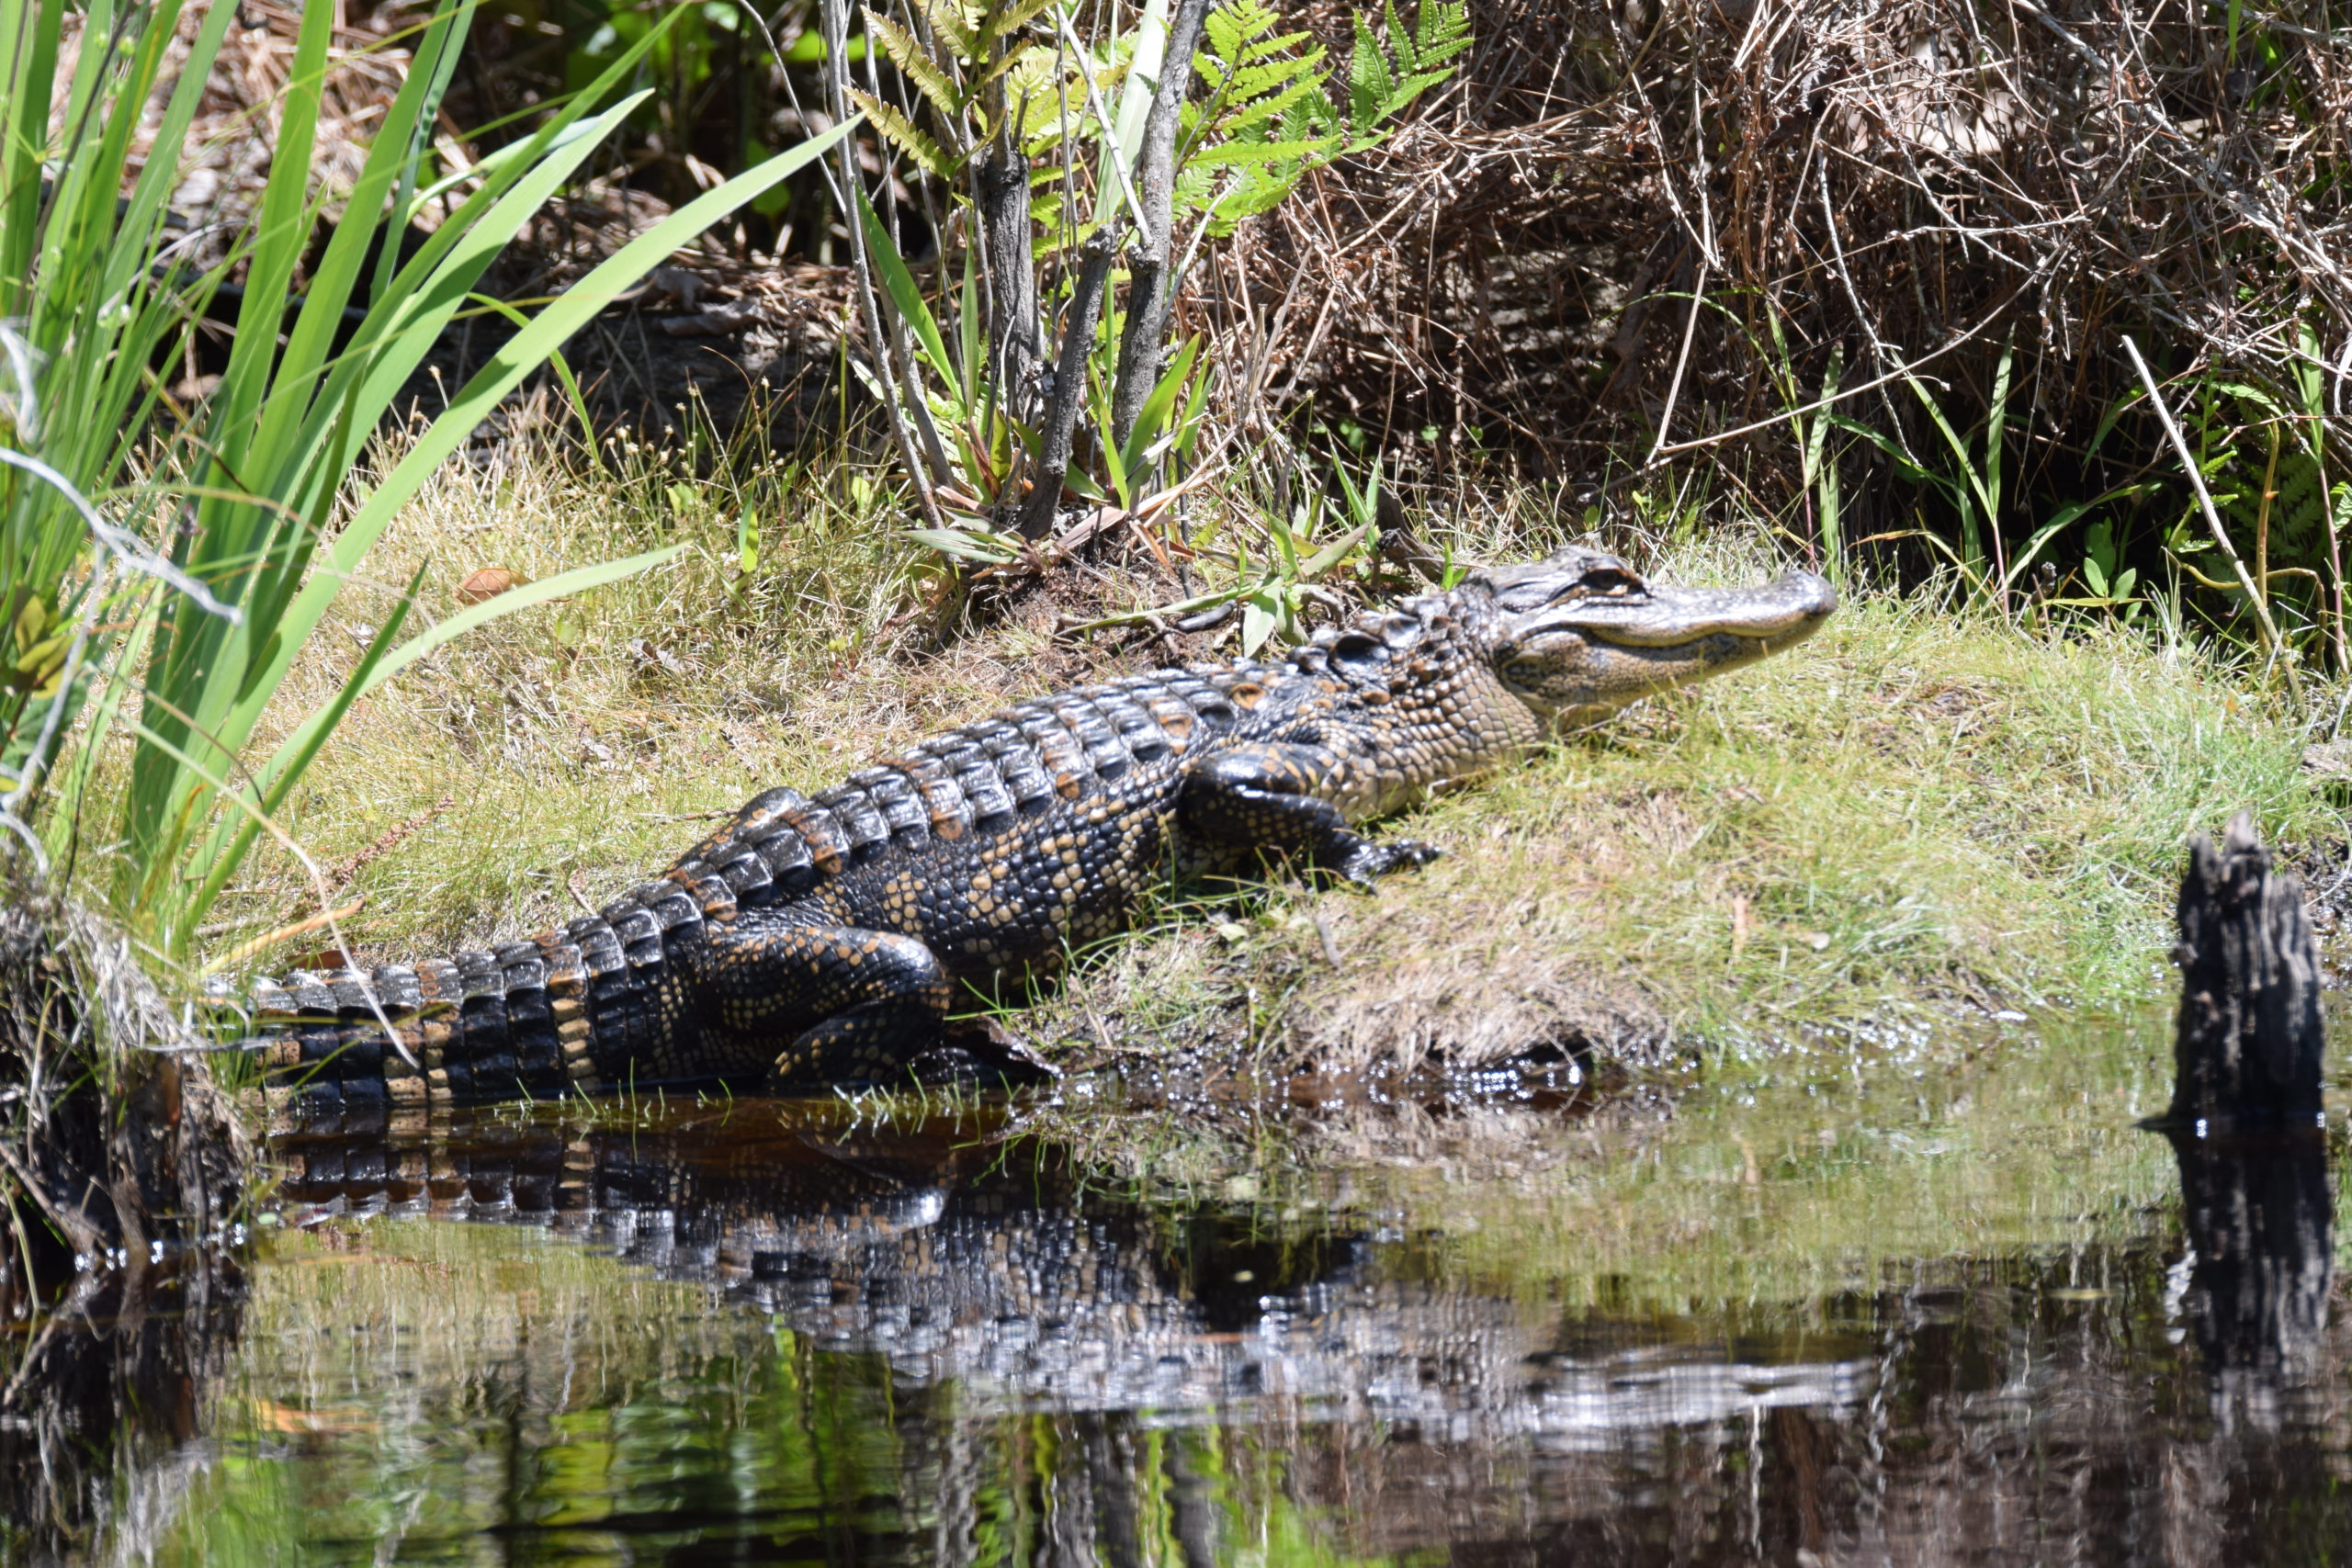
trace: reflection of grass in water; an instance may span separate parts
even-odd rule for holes
[[[1524,1293],[1539,1284],[1552,1300],[1619,1311],[1700,1312],[1883,1288],[1917,1263],[2068,1247],[2142,1235],[2177,1189],[2168,1145],[2132,1122],[2163,1108],[2169,1087],[2168,1041],[2161,1020],[2055,1026],[1956,1066],[1929,1049],[1913,1055],[1827,1051],[1805,1067],[1747,1086],[1732,1079],[1690,1099],[1667,1134],[1559,1168],[1535,1201],[1487,1188],[1453,1190],[1456,1221],[1435,1265]]]
[[[590,1555],[624,1547],[627,1537],[595,1538],[614,1516],[648,1508],[695,1509],[696,1488],[717,1488],[706,1506],[724,1513],[730,1486],[750,1487],[782,1509],[840,1513],[892,1492],[890,1429],[871,1422],[872,1388],[854,1376],[805,1383],[808,1357],[791,1335],[719,1303],[706,1287],[670,1281],[526,1227],[413,1222],[372,1224],[277,1238],[256,1275],[252,1312],[217,1427],[225,1455],[187,1512],[189,1556],[270,1561],[343,1542],[325,1555],[365,1555],[350,1544],[401,1534],[418,1541],[517,1524],[566,1532],[558,1544]]]
[[[1182,1537],[1257,1544],[1269,1564],[1338,1562],[1313,1517],[1288,1498],[1287,1455],[1253,1432],[1153,1432],[1129,1416],[958,1416],[956,1386],[895,1385],[881,1357],[827,1352],[697,1285],[673,1281],[526,1227],[405,1221],[342,1226],[275,1238],[255,1274],[253,1310],[213,1427],[220,1460],[199,1478],[156,1562],[365,1559],[388,1537],[414,1555],[632,1560],[686,1544],[700,1529],[790,1543],[865,1537],[860,1554],[1012,1564],[1037,1560],[1057,1509],[1104,1508],[1105,1487],[1122,1488],[1148,1562],[1182,1562]]]
[[[1393,1227],[1408,1239],[1388,1268],[1522,1301],[1538,1312],[1703,1313],[1877,1288],[1916,1261],[1988,1257],[2142,1235],[2177,1191],[2169,1146],[2132,1122],[2163,1108],[2169,1090],[2169,1017],[2146,1012],[2125,1019],[2049,1024],[2039,1032],[1950,1030],[1902,1044],[1826,1042],[1747,1067],[1729,1062],[1668,1101],[1606,1100],[1587,1119],[1495,1103],[1175,1116],[1153,1113],[1058,1123],[1078,1144],[1076,1166],[1106,1190],[1228,1208],[1280,1233],[1326,1206]]]

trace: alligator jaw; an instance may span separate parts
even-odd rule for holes
[[[1728,590],[1650,586],[1611,557],[1566,550],[1547,562],[1512,573],[1500,596],[1505,618],[1495,658],[1505,684],[1559,728],[1590,722],[1632,701],[1761,660],[1810,637],[1837,607],[1837,593],[1822,576],[1798,570],[1758,588]]]

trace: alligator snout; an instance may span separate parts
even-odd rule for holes
[[[1750,589],[1695,589],[1653,586],[1646,597],[1623,603],[1595,601],[1579,606],[1579,626],[1600,640],[1627,648],[1670,649],[1722,637],[1756,640],[1764,644],[1759,653],[1777,652],[1812,635],[1837,608],[1837,592],[1826,578],[1799,570],[1761,587]]]
[[[1630,702],[1751,664],[1784,650],[1812,635],[1837,608],[1837,592],[1823,576],[1794,570],[1768,584],[1744,588],[1693,588],[1644,582],[1614,558],[1571,550],[1509,577],[1506,592],[1529,607],[1510,616],[1498,645],[1505,684],[1556,728],[1586,723]]]

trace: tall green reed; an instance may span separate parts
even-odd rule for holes
[[[59,68],[74,37],[62,0],[0,0],[0,807],[7,827],[48,861],[102,851],[98,886],[153,951],[175,960],[263,834],[300,853],[273,818],[352,703],[397,671],[486,620],[660,564],[675,547],[565,573],[491,601],[404,639],[418,582],[408,582],[341,688],[266,753],[254,740],[279,687],[392,518],[498,402],[589,320],[694,235],[822,154],[849,125],[729,179],[638,237],[530,318],[383,475],[362,461],[393,400],[449,324],[469,310],[505,310],[475,292],[485,268],[646,95],[615,96],[661,34],[650,33],[526,139],[464,171],[435,178],[430,137],[475,5],[453,0],[412,33],[413,61],[349,192],[314,190],[311,178],[335,8],[304,6],[265,193],[222,263],[198,271],[183,265],[165,213],[200,96],[236,7],[224,0],[97,1],[82,13],[70,73]],[[156,363],[241,270],[233,343],[218,384],[192,408],[172,400]],[[450,209],[406,261],[395,242],[429,200]],[[168,46],[192,14],[194,39],[166,93]],[[133,153],[141,117],[160,94],[164,103],[143,164]],[[119,780],[101,770],[118,739],[129,753]]]

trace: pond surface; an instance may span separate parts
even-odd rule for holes
[[[276,1145],[287,1184],[250,1262],[241,1330],[186,1437],[119,1483],[119,1546],[152,1562],[1294,1563],[1368,1561],[1599,1563],[2278,1563],[2334,1562],[2352,1551],[2352,1327],[2333,1268],[2331,1138],[2186,1153],[2131,1123],[2163,1105],[2169,1055],[2163,1019],[1975,1042],[1920,1038],[1713,1069],[1712,1089],[1377,1104],[1349,1097],[1253,1109],[1100,1086],[1043,1109],[801,1101],[640,1105],[587,1122],[548,1107],[389,1134],[322,1129]]]

